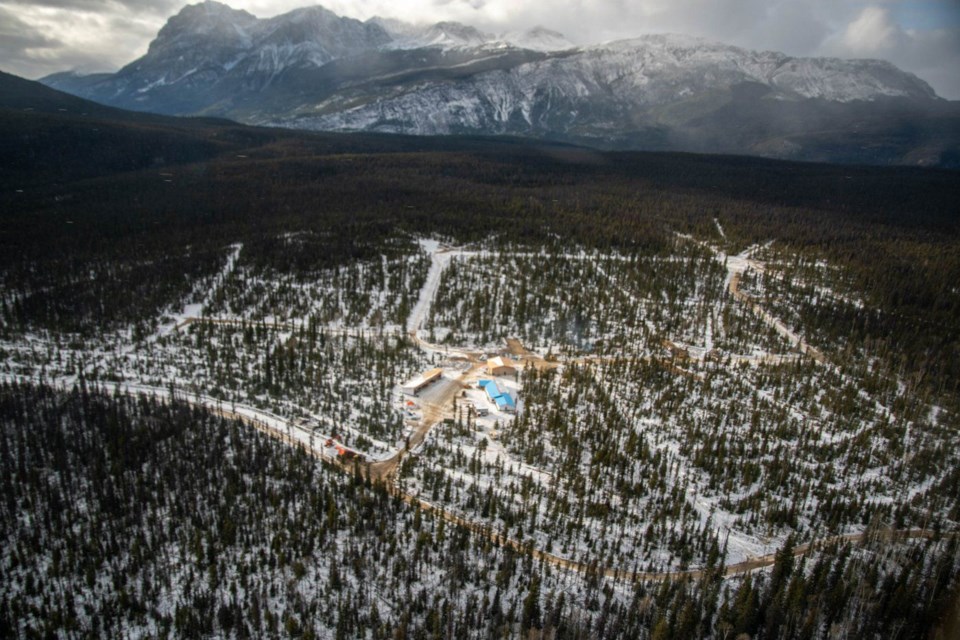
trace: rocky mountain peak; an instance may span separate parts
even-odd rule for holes
[[[751,152],[799,148],[798,135],[819,135],[828,121],[841,132],[875,112],[885,119],[902,107],[924,114],[942,104],[928,83],[883,61],[793,57],[773,51],[755,51],[686,35],[658,34],[579,48],[559,33],[540,27],[495,36],[458,22],[418,25],[379,17],[362,22],[340,16],[318,5],[263,20],[213,1],[186,7],[167,22],[145,56],[115,74],[83,77],[64,75],[49,76],[48,85],[115,106],[176,114],[216,114],[255,124],[325,130],[436,134],[466,133],[526,135],[612,146]],[[850,105],[839,120],[839,105]]]
[[[246,11],[234,9],[224,4],[209,0],[200,4],[188,5],[168,20],[151,43],[145,56],[124,68],[121,73],[126,74],[135,71],[151,68],[169,67],[176,73],[210,62],[221,64],[252,45],[250,31],[258,22],[257,18]]]
[[[457,22],[449,21],[444,21],[432,25],[426,28],[419,37],[419,41],[425,46],[480,46],[494,39],[491,35],[483,33],[474,27]]]
[[[257,18],[246,11],[234,9],[224,4],[210,0],[203,3],[185,6],[180,12],[169,19],[150,46],[150,51],[157,51],[179,43],[183,43],[188,39],[203,37],[220,40],[247,39],[246,30],[258,22]]]
[[[261,22],[257,30],[257,44],[262,45],[295,45],[309,43],[327,52],[327,60],[354,54],[362,51],[375,49],[391,41],[391,36],[378,24],[362,22],[351,18],[341,17],[321,6],[313,6],[292,11]]]

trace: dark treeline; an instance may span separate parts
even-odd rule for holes
[[[105,169],[100,177],[63,182],[58,171],[49,171],[45,180],[19,188],[8,180],[0,197],[0,268],[3,272],[5,328],[44,328],[88,333],[155,317],[164,307],[182,299],[196,278],[216,272],[231,242],[243,242],[243,263],[309,277],[317,271],[395,251],[397,234],[438,234],[459,242],[479,241],[536,246],[571,243],[647,254],[664,251],[676,232],[716,238],[715,218],[723,222],[731,252],[771,239],[812,258],[824,258],[851,275],[849,286],[870,304],[866,309],[808,309],[805,318],[841,333],[852,332],[878,350],[891,371],[922,372],[938,390],[957,391],[960,374],[960,251],[958,247],[960,180],[955,172],[794,164],[753,159],[672,154],[617,154],[509,141],[405,139],[371,136],[296,135],[289,132],[246,136],[212,159],[120,172]],[[112,168],[97,144],[88,144],[85,162]],[[293,245],[276,239],[293,232],[310,239]],[[21,143],[23,151],[37,152],[34,140]]]

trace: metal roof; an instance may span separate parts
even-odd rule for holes
[[[510,394],[500,389],[496,381],[490,380],[480,380],[477,384],[485,390],[490,400],[495,403],[498,409],[515,409],[516,405],[514,400]]]

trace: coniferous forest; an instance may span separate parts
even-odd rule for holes
[[[739,582],[725,581],[714,564],[697,579],[630,584],[557,570],[506,547],[498,547],[400,501],[356,475],[340,473],[256,431],[177,402],[119,396],[80,387],[65,393],[47,387],[4,384],[0,392],[3,540],[0,628],[4,637],[325,637],[408,638],[491,637],[611,638],[734,637],[744,633],[766,638],[870,637],[925,638],[951,597],[960,548],[956,537],[933,531],[930,537],[902,547],[878,530],[859,543],[826,545],[816,559],[796,560],[785,546],[769,573],[751,574]]]
[[[508,139],[317,135],[117,111],[3,75],[0,108],[0,637],[449,638],[952,638],[960,629],[960,179],[951,171],[787,163],[735,157],[610,152]],[[515,413],[494,405],[479,383],[490,379],[517,401]],[[442,380],[422,393],[403,392],[404,382],[435,369]],[[498,355],[507,370],[491,373],[486,362]]]

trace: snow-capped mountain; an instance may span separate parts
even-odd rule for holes
[[[577,47],[561,33],[538,26],[527,30],[509,32],[499,37],[502,41],[519,48],[545,52],[570,50]]]
[[[456,22],[441,22],[430,25],[414,26],[392,21],[385,24],[394,28],[391,34],[394,39],[389,47],[400,49],[414,49],[430,47],[450,48],[457,47],[478,47],[494,41],[495,37],[490,34],[484,33],[473,27]]]
[[[548,52],[574,49],[577,46],[562,34],[539,26],[526,30],[513,31],[501,34],[485,33],[473,27],[456,22],[441,22],[434,24],[418,25],[407,23],[394,19],[376,17],[367,21],[378,25],[390,34],[393,40],[387,47],[397,49],[478,47],[483,46],[510,46],[527,50]]]
[[[892,108],[901,119],[927,115],[945,104],[923,80],[884,61],[793,57],[770,51],[758,52],[686,36],[652,35],[600,45],[577,47],[562,35],[544,28],[494,35],[454,21],[421,26],[378,17],[364,22],[339,16],[321,7],[309,7],[264,20],[214,1],[186,7],[163,27],[145,55],[114,74],[83,76],[59,73],[44,80],[50,86],[111,105],[160,113],[220,115],[255,124],[324,130],[390,132],[416,134],[508,134],[543,137],[612,147],[681,149],[809,157],[809,137],[854,126],[861,132],[882,127]]]
[[[146,55],[121,69],[109,79],[108,86],[119,96],[128,95],[135,99],[168,86],[203,88],[220,80],[253,45],[254,33],[259,22],[253,15],[221,4],[208,2],[203,4],[188,6],[168,21],[151,43]]]
[[[381,27],[341,17],[319,6],[296,9],[288,13],[262,22],[256,29],[254,43],[245,59],[259,62],[251,67],[257,71],[265,70],[275,73],[295,65],[320,66],[335,59],[353,56],[388,44],[392,39]]]

